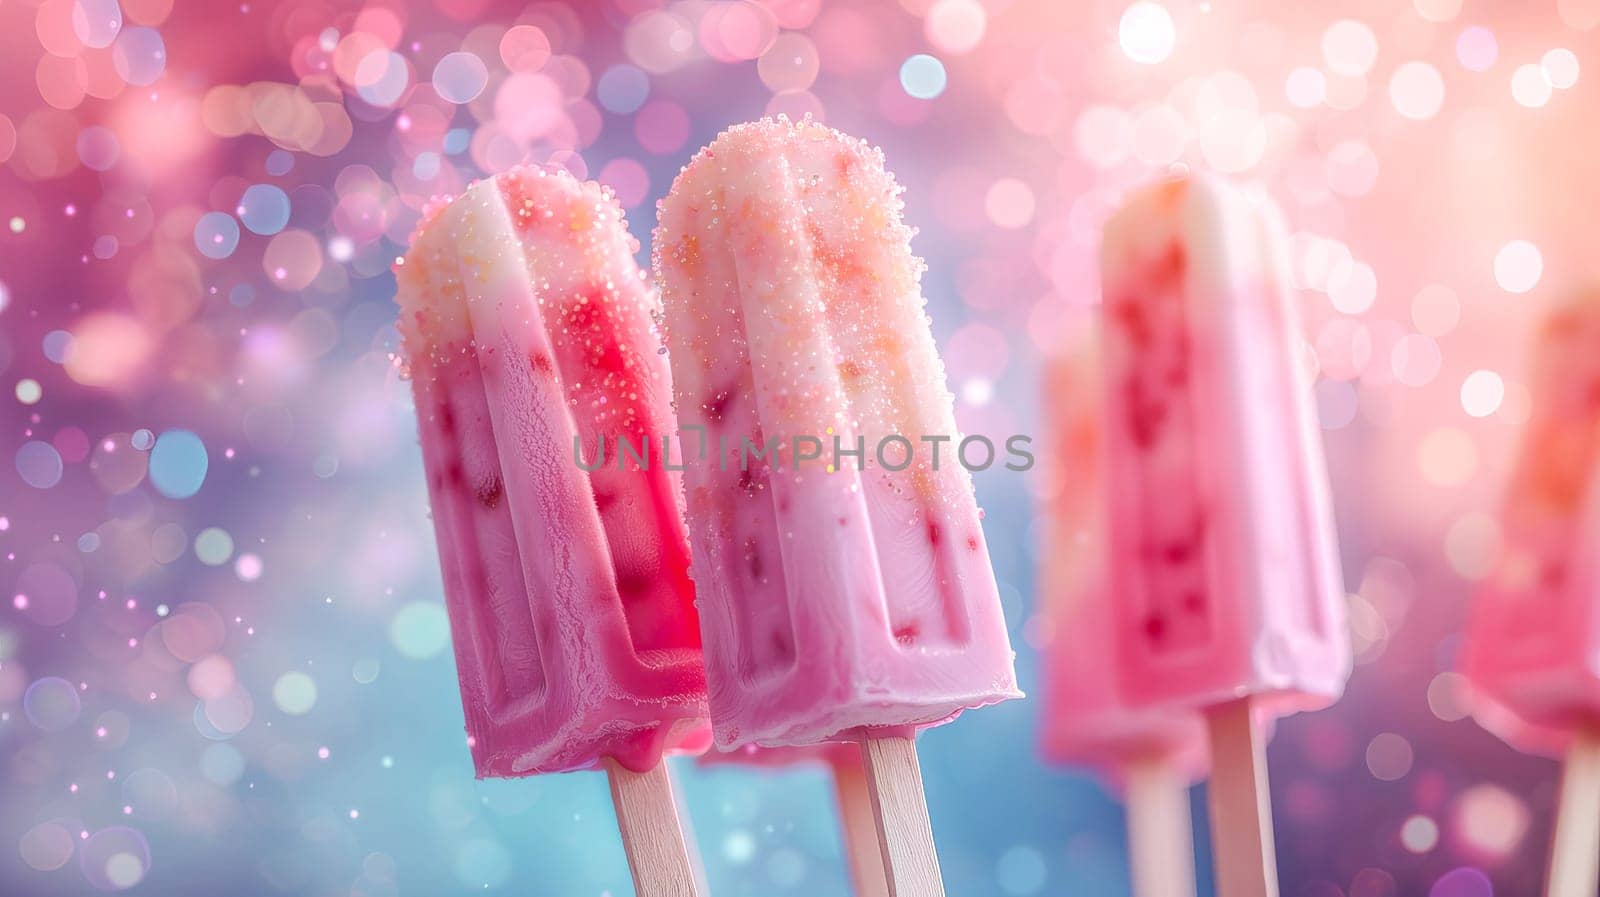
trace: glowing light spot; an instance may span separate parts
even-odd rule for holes
[[[1492,31],[1482,26],[1470,26],[1462,30],[1456,41],[1456,54],[1458,62],[1467,70],[1478,72],[1486,71],[1494,65],[1498,57],[1498,48],[1497,41]]]
[[[1458,673],[1448,671],[1437,674],[1430,682],[1427,691],[1427,699],[1430,709],[1437,718],[1449,722],[1457,721],[1466,717],[1469,713],[1468,704],[1469,686],[1465,677]]]
[[[1420,16],[1432,22],[1446,22],[1451,20],[1459,14],[1463,4],[1463,0],[1413,0],[1414,7]]]
[[[1371,69],[1377,57],[1378,45],[1376,36],[1370,27],[1363,23],[1352,19],[1345,19],[1333,23],[1324,32],[1321,39],[1321,48],[1324,60],[1331,71],[1337,74],[1351,77],[1364,75]]]
[[[1460,304],[1456,292],[1440,284],[1431,284],[1419,291],[1411,302],[1411,321],[1421,333],[1437,338],[1446,335],[1458,325],[1460,316]]]
[[[641,107],[649,96],[650,88],[649,76],[642,70],[632,65],[618,64],[607,69],[600,77],[596,86],[596,94],[602,107],[611,112],[624,115],[633,113]]]
[[[238,222],[230,215],[216,210],[200,216],[195,225],[194,236],[195,245],[201,254],[212,259],[221,259],[229,257],[236,250],[241,234]]]
[[[43,822],[25,832],[19,842],[19,851],[24,862],[32,869],[43,873],[64,867],[74,854],[75,844],[72,834],[65,827],[53,822]]]
[[[1477,370],[1468,375],[1463,381],[1460,391],[1460,398],[1463,409],[1472,417],[1481,418],[1491,415],[1498,409],[1505,395],[1504,381],[1498,373],[1488,370]]]
[[[1119,45],[1126,56],[1135,62],[1150,65],[1157,64],[1167,59],[1175,48],[1176,34],[1173,18],[1165,7],[1149,0],[1139,0],[1128,7],[1121,16],[1118,28]]]
[[[1327,81],[1322,72],[1317,68],[1302,66],[1291,70],[1285,84],[1285,93],[1291,105],[1305,109],[1312,108],[1322,103],[1326,96]]]
[[[1035,203],[1033,192],[1025,182],[1012,178],[1002,178],[992,183],[985,196],[985,209],[990,219],[996,226],[1007,229],[1024,228],[1033,218]]]
[[[1523,240],[1514,240],[1505,244],[1497,253],[1494,260],[1494,275],[1496,283],[1503,289],[1514,294],[1526,293],[1537,285],[1542,276],[1543,262],[1541,252],[1533,243]]]
[[[164,72],[166,61],[164,41],[156,29],[144,27],[131,27],[122,30],[113,47],[112,59],[115,70],[130,86],[146,86],[154,83]]]
[[[1552,86],[1557,89],[1566,89],[1575,85],[1578,79],[1580,69],[1578,56],[1572,51],[1564,48],[1555,48],[1546,52],[1541,59],[1540,66],[1545,76]]]
[[[1382,781],[1395,781],[1405,776],[1411,769],[1414,758],[1413,749],[1406,739],[1396,733],[1381,733],[1370,741],[1366,751],[1366,762],[1369,770],[1374,777]]]
[[[1530,814],[1524,801],[1516,795],[1497,785],[1481,784],[1467,788],[1458,798],[1455,807],[1455,829],[1465,844],[1492,858],[1503,857],[1513,852],[1525,836],[1530,820]],[[1485,880],[1484,896],[1490,894]]]
[[[1348,277],[1344,278],[1335,286],[1330,287],[1328,294],[1331,302],[1336,310],[1344,314],[1357,315],[1367,311],[1375,302],[1378,287],[1375,273],[1372,267],[1364,262],[1355,262],[1352,266]]]
[[[1429,852],[1437,845],[1439,837],[1438,825],[1431,818],[1421,815],[1412,815],[1402,824],[1400,836],[1402,845],[1410,852],[1420,854]]]
[[[1548,102],[1553,92],[1553,86],[1542,66],[1534,64],[1525,64],[1518,67],[1513,73],[1511,81],[1511,90],[1513,98],[1519,105],[1529,108],[1540,108]]]
[[[150,453],[149,466],[149,479],[156,490],[168,498],[184,499],[195,495],[204,483],[209,464],[209,460],[203,441],[195,433],[185,430],[175,429],[163,432],[157,439]]]
[[[317,703],[318,691],[315,682],[309,675],[298,671],[283,673],[275,682],[272,691],[274,703],[285,713],[297,716],[309,713]]]
[[[35,440],[24,443],[16,452],[15,465],[18,474],[25,483],[37,489],[50,489],[60,482],[63,472],[63,461],[57,449],[47,442]]]
[[[900,68],[899,77],[901,85],[906,94],[916,99],[931,100],[943,93],[947,85],[947,75],[943,63],[935,57],[925,54],[917,54],[906,59]]]
[[[197,535],[194,544],[195,555],[202,563],[212,566],[219,566],[226,563],[233,553],[234,545],[232,538],[226,530],[216,527],[207,527]]]
[[[242,581],[251,582],[260,578],[264,571],[262,559],[258,555],[247,553],[239,556],[235,563],[235,573]]]
[[[31,378],[24,378],[18,381],[14,389],[14,393],[18,401],[24,405],[34,405],[42,399],[42,386],[35,380]]]
[[[1435,67],[1423,61],[1410,61],[1399,66],[1391,78],[1389,89],[1391,101],[1398,112],[1404,117],[1415,120],[1426,120],[1437,115],[1444,101],[1445,89],[1443,78]]]
[[[949,54],[957,55],[969,52],[977,47],[984,35],[987,23],[987,14],[982,6],[975,0],[936,0],[924,21],[925,36],[933,46]]]
[[[488,70],[482,59],[472,52],[459,51],[445,55],[435,66],[432,76],[432,84],[436,93],[447,102],[459,105],[468,103],[477,98],[487,86]]]
[[[412,602],[402,607],[392,620],[389,630],[391,642],[401,655],[414,660],[423,660],[436,656],[445,649],[449,641],[449,629],[447,615],[442,605],[430,602]]]
[[[255,234],[266,235],[277,234],[287,226],[290,215],[290,203],[288,195],[279,187],[269,184],[254,184],[246,188],[235,212],[246,228]]]

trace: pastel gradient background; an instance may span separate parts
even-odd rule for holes
[[[1336,4],[1002,0],[664,2],[0,0],[0,759],[0,894],[72,895],[119,889],[150,895],[626,895],[632,892],[601,775],[577,774],[507,782],[474,782],[463,733],[408,387],[396,372],[392,264],[426,199],[521,160],[561,165],[615,187],[642,244],[676,169],[724,126],[771,112],[813,116],[881,145],[904,186],[932,315],[967,432],[1036,432],[1039,364],[1095,303],[1097,227],[1128,187],[1175,167],[1215,170],[1264,184],[1287,212],[1335,491],[1358,664],[1346,698],[1329,711],[1284,720],[1269,750],[1284,893],[1293,897],[1476,897],[1533,894],[1543,865],[1556,764],[1512,752],[1466,718],[1452,664],[1466,602],[1497,554],[1496,495],[1527,408],[1525,338],[1545,308],[1600,274],[1592,209],[1600,205],[1600,0],[1353,0]],[[1050,478],[997,471],[977,478],[1024,688],[1037,697],[973,713],[922,738],[928,798],[952,895],[1126,894],[1121,812],[1084,772],[1043,766],[1035,751],[1042,627],[1034,593],[1037,497]],[[678,768],[715,894],[846,894],[829,792],[821,772],[704,771]]]

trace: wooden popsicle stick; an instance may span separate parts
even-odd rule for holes
[[[1127,784],[1125,805],[1127,820],[1130,864],[1135,897],[1194,897],[1196,890],[1192,823],[1186,779],[1165,757],[1132,762],[1126,770]]]
[[[893,897],[945,897],[914,742],[910,735],[869,736],[863,740],[861,749],[889,895]]]
[[[1593,897],[1600,885],[1600,733],[1586,730],[1578,732],[1565,757],[1559,788],[1546,891],[1547,897]]]
[[[1253,721],[1251,700],[1244,698],[1218,705],[1207,714],[1213,768],[1207,790],[1217,894],[1227,897],[1278,897],[1278,885],[1263,735]]]
[[[889,893],[873,809],[871,793],[864,768],[849,766],[832,768],[836,797],[839,807],[841,829],[855,897],[887,897]]]
[[[638,897],[703,897],[676,808],[672,783],[664,762],[643,773],[633,772],[608,758],[605,764],[619,827]]]

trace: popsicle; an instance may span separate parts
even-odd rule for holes
[[[704,678],[676,475],[664,466],[616,462],[587,471],[602,443],[671,432],[670,377],[652,317],[659,303],[632,257],[637,248],[610,193],[561,171],[521,168],[475,184],[456,200],[429,209],[396,273],[405,359],[413,388],[471,753],[479,776],[514,776],[605,767],[639,894],[696,894],[662,758],[664,753],[701,751],[710,744]]]
[[[819,765],[827,769],[833,782],[841,829],[855,897],[882,897],[888,893],[869,791],[858,744],[833,742],[814,745],[766,748],[749,745],[729,751],[708,751],[698,761],[705,767],[743,766],[773,771],[802,766]]]
[[[1600,318],[1600,290],[1592,290],[1557,309],[1544,323],[1537,337],[1530,381],[1531,409],[1501,512],[1502,551],[1496,567],[1478,593],[1463,643],[1461,667],[1469,682],[1474,715],[1486,728],[1525,752],[1565,755],[1547,887],[1550,897],[1592,896],[1600,885],[1600,670],[1593,662],[1600,639],[1600,488]]]
[[[1137,191],[1104,227],[1102,262],[1111,577],[1119,679],[1127,699],[1138,707],[1186,707],[1206,713],[1213,766],[1209,790],[1218,892],[1234,897],[1277,894],[1262,728],[1252,718],[1326,706],[1339,696],[1351,668],[1342,583],[1325,469],[1288,277],[1283,226],[1266,199],[1209,178],[1186,175]]]
[[[1204,775],[1208,759],[1203,715],[1191,709],[1154,707],[1129,701],[1120,684],[1114,643],[1115,622],[1107,561],[1106,423],[1097,329],[1092,321],[1078,321],[1048,361],[1041,396],[1045,407],[1049,462],[1041,491],[1047,523],[1040,547],[1040,599],[1046,619],[1045,690],[1041,704],[1043,753],[1049,761],[1092,769],[1110,791],[1121,794],[1126,808],[1130,869],[1136,897],[1193,897],[1196,888],[1188,786]]]
[[[680,174],[660,208],[653,250],[664,302],[681,428],[703,434],[709,461],[689,465],[684,481],[714,732],[719,746],[781,746],[860,738],[874,799],[892,895],[942,894],[915,753],[914,732],[970,709],[1018,696],[1010,646],[969,475],[954,457],[960,438],[919,286],[922,263],[911,254],[898,188],[884,169],[881,152],[819,124],[778,119],[735,126],[704,148]]]

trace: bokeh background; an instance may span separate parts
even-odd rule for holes
[[[1477,897],[1534,894],[1541,873],[1557,765],[1509,750],[1467,718],[1453,662],[1465,607],[1499,550],[1496,495],[1527,408],[1525,338],[1545,309],[1599,275],[1599,0],[1346,0],[1338,3],[998,0],[610,0],[516,3],[487,0],[0,0],[0,752],[0,893],[65,896],[120,889],[152,895],[631,895],[602,775],[583,773],[506,782],[475,782],[464,739],[408,387],[398,376],[391,267],[425,201],[518,161],[556,164],[613,186],[646,253],[655,204],[692,152],[727,125],[769,113],[808,114],[881,145],[904,186],[934,323],[967,432],[1037,434],[1040,359],[1076,334],[1096,297],[1096,230],[1126,188],[1178,166],[1261,182],[1285,209],[1335,491],[1358,662],[1347,696],[1333,709],[1282,721],[1269,751],[1284,893],[1293,897]],[[922,738],[928,796],[951,894],[1125,895],[1121,810],[1086,772],[1045,766],[1036,755],[1040,654],[1051,638],[1033,585],[1041,532],[1034,506],[1053,478],[996,471],[977,477],[1023,684],[1036,698],[974,712]],[[715,894],[846,894],[828,787],[820,770],[769,773],[677,767]]]

